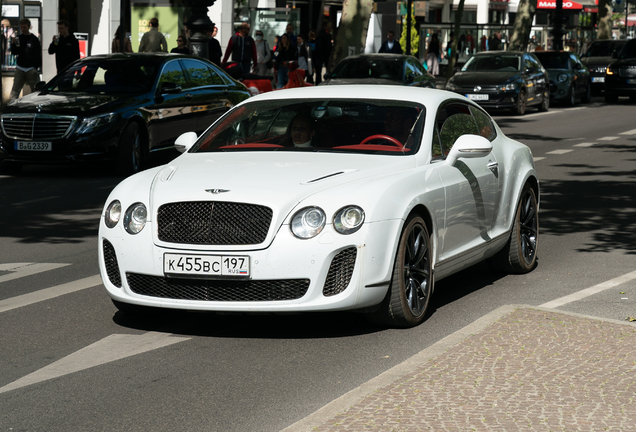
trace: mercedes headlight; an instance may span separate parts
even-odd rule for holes
[[[291,223],[291,232],[297,237],[303,239],[309,239],[314,237],[320,233],[324,227],[326,222],[326,217],[324,211],[318,207],[309,207],[299,210],[293,217]]]
[[[147,211],[146,206],[142,203],[135,203],[128,208],[125,214],[124,219],[124,227],[127,232],[131,234],[136,234],[140,232],[144,227],[146,223],[147,219]]]
[[[104,126],[108,124],[116,118],[116,114],[112,113],[103,115],[84,118],[77,131],[78,134],[86,133]]]
[[[108,228],[112,228],[116,226],[119,221],[121,217],[121,212],[122,210],[120,201],[116,200],[109,204],[106,210],[105,215],[105,223]]]
[[[557,80],[562,83],[566,82],[568,79],[568,75],[563,73],[558,75]]]
[[[363,223],[365,218],[365,213],[359,206],[348,206],[339,210],[334,217],[333,225],[336,231],[342,234],[352,234],[359,230]]]

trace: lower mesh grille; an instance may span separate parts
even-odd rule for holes
[[[103,242],[103,249],[104,261],[108,277],[111,283],[120,289],[122,287],[122,283],[120,273],[116,256],[115,251],[113,245],[109,241],[104,239]]]
[[[355,264],[357,251],[356,247],[352,247],[339,252],[333,259],[328,273],[323,291],[323,296],[332,296],[340,293],[346,289],[350,282]]]
[[[155,297],[185,300],[216,301],[278,301],[299,299],[305,295],[310,285],[310,279],[241,281],[220,280],[184,279],[175,279],[131,273],[127,273],[126,278],[131,290],[137,294]]]

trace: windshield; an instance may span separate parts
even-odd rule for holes
[[[622,59],[636,58],[636,41],[632,40],[630,42],[626,44],[620,54],[619,58]]]
[[[394,59],[360,58],[358,59],[344,60],[338,64],[331,75],[331,79],[367,79],[371,78],[380,79],[387,79],[397,81],[403,81],[403,67],[404,61],[401,59]]]
[[[620,52],[625,42],[623,41],[621,42],[609,40],[607,41],[596,41],[591,45],[586,53],[586,57],[611,57],[614,52]]]
[[[404,102],[355,99],[303,100],[278,100],[247,103],[228,113],[198,140],[191,152],[261,151],[310,151],[403,155],[417,153],[421,140],[425,111],[422,105]]]
[[[551,53],[545,52],[543,53],[539,52],[535,52],[535,54],[539,59],[543,66],[547,69],[568,69],[568,61],[569,55],[566,53]]]
[[[108,93],[137,93],[149,91],[161,62],[159,58],[147,58],[106,58],[86,60],[74,63],[71,67],[54,77],[44,88],[45,93],[97,93],[101,94]]]
[[[488,71],[520,71],[520,63],[521,57],[514,55],[486,55],[484,56],[474,56],[470,58],[461,70],[463,72],[467,71],[471,72]]]

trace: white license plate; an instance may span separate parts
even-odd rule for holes
[[[52,151],[52,142],[43,142],[21,141],[15,141],[15,150],[24,151]]]
[[[471,100],[489,100],[489,95],[487,94],[467,94],[466,97]]]
[[[202,276],[214,277],[218,276],[233,277],[250,277],[250,261],[248,256],[228,256],[180,254],[164,253],[164,274],[169,275],[179,275]]]
[[[592,82],[604,83],[605,79],[605,77],[592,77]]]
[[[628,79],[627,82],[627,84],[636,84],[636,79]]]

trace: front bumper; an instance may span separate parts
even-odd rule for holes
[[[608,94],[620,96],[636,96],[636,77],[622,77],[615,75],[606,77],[604,91]]]
[[[478,93],[470,92],[463,90],[461,91],[453,90],[454,92],[462,95],[472,100],[484,108],[489,109],[506,109],[515,107],[518,95],[518,92],[514,91],[498,92],[491,92],[483,91]]]
[[[346,236],[336,233],[329,224],[318,237],[308,240],[301,240],[293,236],[287,225],[283,225],[270,245],[260,250],[228,250],[191,247],[186,249],[180,244],[178,249],[155,246],[152,236],[153,226],[149,222],[142,232],[134,236],[129,235],[119,225],[110,230],[101,220],[99,237],[99,267],[105,288],[112,299],[125,303],[162,308],[209,311],[258,312],[332,311],[356,309],[374,306],[383,300],[388,288],[393,266],[393,261],[402,221],[394,220],[366,224],[356,233]],[[165,277],[162,259],[165,253],[248,256],[250,260],[250,279],[206,279]]]

